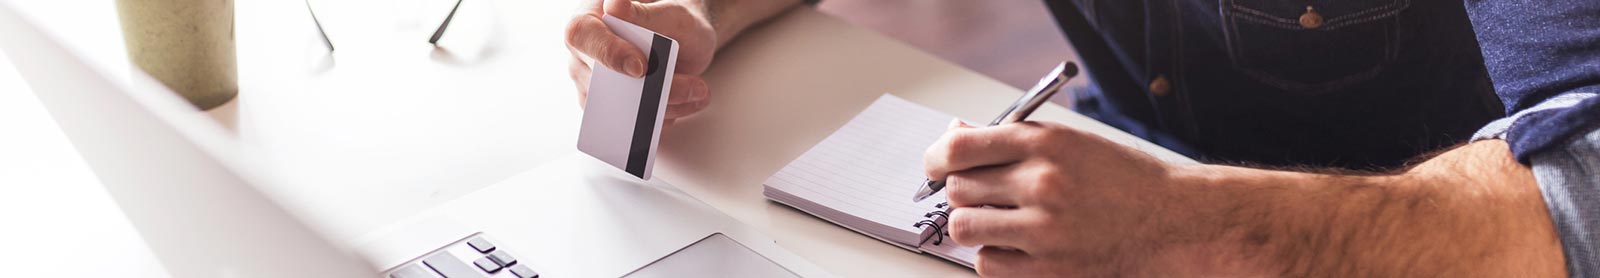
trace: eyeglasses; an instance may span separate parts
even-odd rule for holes
[[[437,44],[447,29],[457,11],[464,0],[457,0],[446,17],[443,21],[432,34],[428,41],[431,44]],[[330,52],[335,50],[335,48],[322,26],[309,0],[304,0],[305,3],[322,41]]]

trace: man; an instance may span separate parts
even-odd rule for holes
[[[1587,233],[1596,226],[1594,176],[1600,135],[1594,133],[1597,100],[1582,93],[1597,90],[1594,21],[1568,21],[1573,17],[1600,14],[1594,4],[1471,4],[1502,98],[1516,115],[1484,129],[1485,139],[1450,150],[1400,173],[1359,175],[1315,174],[1210,165],[1166,165],[1138,152],[1064,126],[1030,122],[987,128],[956,126],[927,152],[928,177],[950,179],[949,197],[956,207],[950,230],[957,243],[985,246],[978,261],[978,273],[988,276],[1092,275],[1178,273],[1263,276],[1534,275],[1594,275],[1596,239]],[[1499,113],[1483,113],[1473,88],[1485,86],[1478,51],[1471,32],[1458,5],[1395,0],[1370,8],[1312,4],[1303,11],[1298,29],[1380,34],[1427,29],[1426,41],[1386,37],[1375,53],[1355,52],[1353,61],[1328,60],[1327,71],[1272,56],[1251,56],[1306,41],[1266,41],[1238,37],[1276,32],[1256,25],[1253,32],[1226,31],[1224,50],[1237,52],[1211,76],[1181,66],[1129,78],[1150,81],[1146,93],[1192,99],[1151,102],[1147,108],[1112,96],[1089,112],[1110,123],[1125,122],[1158,127],[1142,135],[1172,146],[1192,143],[1203,158],[1274,165],[1319,165],[1364,168],[1399,164],[1398,158],[1452,142],[1449,138]],[[700,77],[716,48],[752,24],[794,5],[794,1],[660,1],[643,4],[624,1],[588,2],[569,27],[568,40],[575,57],[572,72],[581,92],[592,62],[636,74],[642,72],[643,55],[610,34],[598,20],[600,13],[610,14],[662,32],[685,44],[679,71],[667,118],[676,119],[703,108],[711,97]],[[1188,24],[1132,26],[1096,20],[1123,67],[1147,73],[1158,66],[1133,67],[1153,61],[1179,61],[1129,50],[1155,42],[1125,39],[1138,29]],[[1296,28],[1272,16],[1270,6],[1228,5],[1228,20],[1283,29]],[[1544,45],[1526,49],[1517,32],[1533,25],[1551,29],[1554,22],[1581,32],[1545,31]],[[1094,12],[1112,18],[1130,10],[1101,6]],[[1206,95],[1213,88],[1241,89],[1235,95]],[[1400,20],[1396,14],[1422,14],[1431,20]],[[1321,139],[1301,123],[1329,129]],[[1372,68],[1372,63],[1408,69],[1397,72]],[[1277,134],[1311,143],[1271,141]],[[1311,53],[1344,53],[1319,47]],[[1550,9],[1524,12],[1518,7]],[[1229,114],[1229,108],[1253,113]],[[1255,152],[1250,146],[1278,152]]]
[[[1600,276],[1600,179],[1600,60],[1600,2],[1576,0],[1534,4],[1517,1],[1468,0],[1468,4],[1501,97],[1516,114],[1484,127],[1477,141],[1445,151],[1402,172],[1351,174],[1276,171],[1214,165],[1166,165],[1144,154],[1064,126],[1033,122],[988,128],[955,127],[926,153],[927,176],[949,179],[948,197],[954,207],[949,231],[957,243],[986,246],[980,251],[979,272],[987,276],[1036,276],[1048,274],[1150,274],[1183,273],[1225,276],[1358,277],[1425,276],[1546,277],[1566,274],[1578,277]]]
[[[1247,1],[1178,0],[1183,6],[1152,3],[1171,0],[1100,1],[1096,0],[1047,0],[1080,53],[1097,90],[1077,92],[1076,111],[1202,161],[1273,166],[1311,166],[1359,169],[1391,169],[1420,154],[1461,143],[1486,122],[1503,115],[1501,102],[1494,97],[1471,26],[1459,2],[1442,0],[1304,1],[1297,0]],[[667,117],[669,123],[704,108],[712,95],[698,76],[709,66],[716,49],[751,25],[798,4],[797,0],[751,1],[670,0],[639,4],[613,0],[609,10],[598,0],[588,1],[569,27],[568,39],[574,58],[570,71],[582,92],[586,87],[589,64],[599,61],[625,72],[642,72],[644,55],[608,33],[597,17],[606,12],[676,38],[684,46]]]

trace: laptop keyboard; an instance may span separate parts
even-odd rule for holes
[[[475,234],[429,253],[416,260],[405,263],[389,272],[387,277],[394,278],[536,278],[541,276],[525,263],[520,263],[509,251],[497,246],[481,234]]]

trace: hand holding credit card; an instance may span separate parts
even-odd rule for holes
[[[606,14],[602,19],[613,33],[637,47],[648,56],[644,78],[636,78],[599,64],[594,64],[579,135],[578,150],[642,179],[650,179],[661,129],[678,56],[679,46],[676,41],[652,31]]]

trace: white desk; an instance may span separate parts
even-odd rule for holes
[[[713,103],[703,114],[679,123],[664,136],[658,175],[700,199],[741,220],[765,230],[789,249],[836,273],[847,276],[973,276],[969,269],[928,256],[918,256],[763,199],[761,182],[836,129],[883,93],[890,93],[969,120],[988,121],[1022,93],[1013,88],[881,36],[809,10],[802,10],[762,27],[724,49],[707,77],[712,87]],[[1151,152],[1164,159],[1186,163],[1190,160],[1058,106],[1046,105],[1029,119],[1063,122]]]
[[[358,0],[317,2],[318,13],[339,50],[328,59],[319,49],[303,5],[297,1],[242,1],[237,4],[241,96],[237,102],[215,113],[233,126],[249,153],[282,165],[292,186],[267,189],[295,207],[319,212],[312,221],[342,238],[351,238],[572,152],[580,112],[566,70],[568,56],[561,38],[572,4],[559,1],[467,1],[438,50],[423,41],[433,22],[419,7],[436,5],[443,0],[411,1]],[[665,135],[658,175],[690,194],[778,239],[779,243],[834,273],[849,276],[971,276],[971,270],[930,257],[913,254],[762,199],[760,182],[869,104],[878,94],[889,92],[968,119],[986,119],[1010,102],[1019,91],[893,41],[810,10],[797,10],[769,25],[756,29],[725,49],[708,75],[715,97],[706,113],[683,121]],[[1034,118],[1061,121],[1130,142],[1129,137],[1056,106],[1046,106]],[[68,33],[70,43],[120,41],[120,34],[114,25],[69,25],[93,31]],[[121,57],[121,44],[85,44],[92,57],[114,63]],[[31,4],[47,14],[70,14],[70,5],[112,5],[108,2]],[[37,108],[19,112],[38,122],[47,117]],[[0,165],[20,164],[33,159],[0,156]],[[63,152],[37,153],[60,160]],[[45,21],[72,22],[75,18],[63,17]]]

